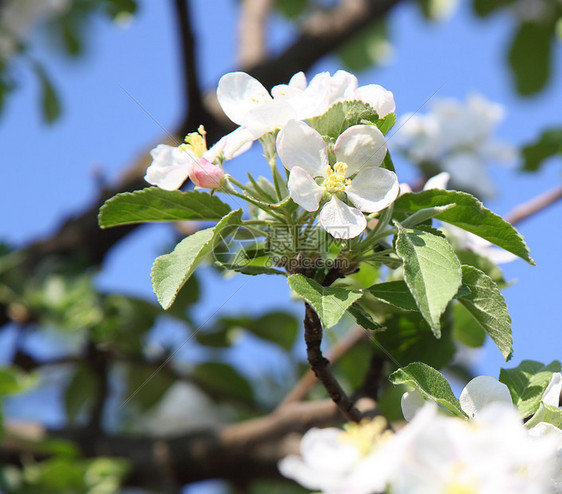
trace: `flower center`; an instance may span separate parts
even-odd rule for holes
[[[207,151],[206,138],[206,132],[203,125],[200,125],[197,132],[193,132],[186,135],[184,139],[184,143],[179,146],[180,151],[188,151],[196,157],[200,158]]]
[[[345,430],[341,436],[341,440],[345,442],[350,443],[358,449],[362,456],[366,456],[375,448],[387,440],[392,436],[392,432],[388,430],[386,421],[382,416],[378,416],[371,420],[367,419],[362,420],[359,424],[350,423],[345,426]]]
[[[446,494],[475,494],[479,491],[475,483],[475,480],[471,478],[466,469],[466,465],[462,462],[457,462],[453,467],[451,473],[452,480],[447,483],[445,490]]]
[[[346,179],[345,174],[348,167],[346,163],[341,162],[337,162],[333,166],[327,166],[325,174],[326,176],[322,186],[329,191],[332,192],[344,191],[346,186],[348,186],[352,183],[350,179]]]

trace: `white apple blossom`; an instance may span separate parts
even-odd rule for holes
[[[504,116],[503,106],[488,101],[479,95],[471,95],[464,104],[453,99],[438,100],[433,105],[431,112],[423,115],[415,113],[403,116],[398,125],[399,130],[393,138],[393,142],[404,155],[423,169],[430,170],[440,169],[449,173],[455,188],[465,189],[483,197],[488,197],[494,194],[494,187],[486,172],[485,167],[488,162],[513,162],[517,156],[513,147],[493,137],[492,133]]]
[[[334,145],[335,163],[331,165],[328,158],[328,147],[319,133],[303,122],[290,121],[277,137],[277,149],[281,160],[286,169],[290,171],[288,186],[291,198],[304,209],[311,212],[320,209],[319,218],[321,225],[335,238],[352,238],[357,236],[366,228],[366,220],[363,212],[377,212],[389,206],[396,199],[399,189],[396,174],[380,167],[386,154],[385,138],[376,126],[360,125],[350,127],[339,136]],[[325,197],[329,198],[328,202],[322,203]],[[346,204],[345,197],[353,206]]]
[[[267,133],[281,129],[291,120],[304,120],[321,115],[337,102],[347,100],[361,100],[373,107],[381,118],[396,110],[393,94],[381,86],[373,84],[358,87],[358,80],[353,74],[339,70],[332,76],[327,72],[319,73],[308,83],[304,72],[298,72],[290,79],[289,84],[281,84],[273,87],[270,94],[262,84],[250,75],[243,72],[234,72],[226,74],[220,79],[217,90],[218,101],[226,115],[245,132],[239,134],[238,145],[252,142]]]
[[[490,376],[479,376],[469,381],[462,391],[459,399],[462,409],[470,419],[475,419],[485,407],[492,403],[501,403],[508,404],[515,408],[509,390],[505,384]],[[404,418],[408,421],[412,420],[419,410],[423,407],[426,402],[421,392],[414,390],[403,394],[401,401],[401,406]]]
[[[23,42],[31,29],[39,20],[53,17],[67,9],[71,5],[71,0],[7,0],[0,3],[0,62],[8,59],[16,50],[19,44]]]
[[[153,160],[146,173],[145,180],[151,184],[167,190],[174,190],[179,189],[188,177],[198,186],[214,189],[221,185],[225,172],[216,164],[225,159],[231,159],[244,151],[247,147],[238,145],[241,140],[239,135],[244,135],[243,129],[238,129],[219,140],[215,145],[208,149],[206,143],[206,132],[203,126],[199,126],[198,132],[189,133],[186,137],[184,143],[176,147],[164,144],[159,145],[150,152]]]
[[[385,445],[392,439],[392,433],[386,430],[386,421],[380,416],[372,420],[356,424],[349,424],[345,430],[335,428],[311,429],[303,436],[300,445],[300,456],[291,455],[281,460],[278,466],[282,475],[296,481],[306,488],[317,490],[329,494],[369,494],[382,491],[385,487],[387,479],[392,469],[391,465],[397,456],[385,454]]]

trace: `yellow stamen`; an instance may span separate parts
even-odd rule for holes
[[[191,152],[194,156],[198,157],[202,157],[207,150],[206,137],[207,132],[205,130],[203,125],[200,125],[197,132],[193,132],[186,135],[184,139],[185,142],[179,146],[180,151],[187,151]]]
[[[352,443],[360,452],[364,457],[368,454],[375,448],[387,440],[392,436],[392,432],[387,429],[387,422],[382,416],[378,416],[371,420],[365,419],[357,424],[346,424],[345,431],[341,436],[341,440],[347,442]]]
[[[345,178],[345,173],[348,167],[347,163],[338,162],[332,166],[334,167],[328,166],[325,172],[326,177],[322,185],[330,192],[344,191],[346,186],[348,186],[351,184],[351,180]]]

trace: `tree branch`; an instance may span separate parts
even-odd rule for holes
[[[515,207],[511,212],[506,215],[504,219],[513,225],[514,225],[526,219],[562,199],[562,186],[557,186],[526,202]]]
[[[304,399],[310,390],[318,381],[313,371],[310,368],[279,404],[277,408],[285,406],[290,403],[300,401]],[[349,351],[356,346],[359,342],[365,338],[365,329],[358,327],[352,331],[330,351],[327,357],[329,361],[333,365]]]
[[[307,350],[307,356],[313,372],[326,389],[331,399],[338,407],[346,419],[350,421],[359,422],[362,417],[361,413],[355,407],[332,373],[330,368],[329,361],[322,355],[321,346],[323,331],[320,319],[315,311],[309,304],[305,302],[305,317],[304,321],[305,339]]]
[[[258,478],[281,478],[277,468],[278,461],[290,453],[298,453],[298,446],[301,435],[312,426],[321,427],[340,423],[339,414],[335,405],[329,400],[302,403],[294,403],[263,417],[227,426],[218,430],[205,430],[170,439],[100,435],[93,436],[86,431],[73,429],[44,431],[35,425],[28,427],[33,433],[35,441],[48,437],[72,441],[88,456],[106,456],[127,458],[131,463],[131,470],[125,484],[159,489],[163,478],[171,476],[180,485],[213,478],[218,478],[240,483]],[[8,426],[0,452],[0,464],[20,464],[21,454],[32,454],[38,459],[46,457],[44,446],[36,445],[29,438],[23,439],[20,427],[18,432]]]
[[[238,39],[239,43],[237,61],[239,67],[243,68],[250,67],[262,62],[266,57],[267,53],[266,48],[267,41],[266,34],[266,23],[272,8],[272,0],[242,0],[240,8],[240,16],[238,26]]]

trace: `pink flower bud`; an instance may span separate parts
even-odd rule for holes
[[[197,186],[210,189],[215,189],[221,186],[225,174],[222,168],[213,164],[205,158],[200,158],[192,164],[189,174],[191,181]]]

